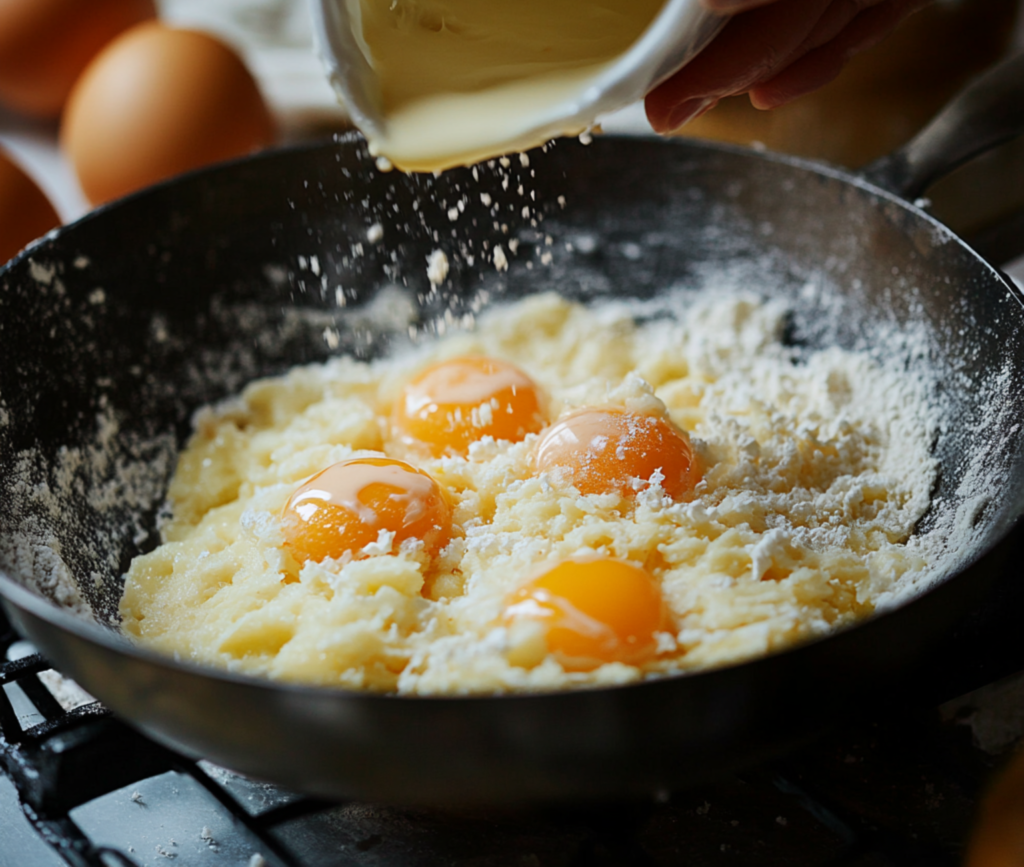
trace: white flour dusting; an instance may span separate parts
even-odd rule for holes
[[[166,482],[172,470],[176,449],[170,434],[149,440],[121,431],[117,415],[107,407],[97,415],[93,441],[84,447],[64,447],[49,464],[39,453],[29,449],[15,456],[8,494],[19,499],[20,521],[13,533],[0,535],[0,570],[23,578],[28,587],[79,615],[95,618],[102,611],[112,618],[116,610],[117,590],[108,577],[120,567],[119,551],[125,534],[136,540],[146,539],[150,531],[142,523],[145,514],[154,510],[163,500]],[[70,535],[75,539],[74,557],[87,574],[72,575],[64,559],[65,546],[58,537]]]
[[[443,283],[447,278],[449,271],[449,265],[448,258],[443,250],[434,250],[427,259],[427,276],[429,281],[433,286],[437,286]]]
[[[921,584],[931,565],[922,545],[905,543],[928,508],[938,466],[931,452],[942,419],[927,366],[907,367],[907,358],[922,357],[923,333],[886,333],[887,357],[840,349],[797,350],[783,342],[791,304],[719,285],[701,294],[670,291],[647,303],[611,301],[585,309],[548,294],[483,312],[476,332],[458,333],[369,365],[342,360],[255,384],[228,406],[205,414],[172,488],[174,520],[166,530],[167,545],[133,562],[122,607],[126,629],[147,645],[199,662],[283,679],[415,693],[547,689],[587,683],[611,683],[731,663],[816,637],[870,614],[880,596],[908,583]],[[692,499],[672,501],[654,474],[629,507],[612,493],[584,497],[533,467],[536,433],[515,444],[483,439],[470,446],[468,457],[415,458],[414,464],[447,486],[459,530],[435,564],[420,549],[396,550],[388,533],[362,550],[360,558],[289,567],[277,518],[294,485],[333,462],[369,452],[412,460],[387,434],[386,413],[398,385],[430,359],[479,354],[495,355],[521,366],[550,398],[549,421],[572,408],[611,405],[646,414],[667,413],[689,433],[705,474]],[[545,656],[533,631],[501,621],[504,599],[541,564],[593,553],[647,564],[655,570],[676,626],[658,637],[658,656],[637,667],[610,662],[586,674],[563,669]]]

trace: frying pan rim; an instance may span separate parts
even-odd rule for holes
[[[888,606],[850,624],[769,653],[707,669],[682,671],[624,684],[596,686],[587,685],[556,690],[500,693],[413,695],[350,689],[332,685],[315,686],[224,670],[173,657],[136,644],[122,634],[74,614],[32,590],[0,570],[0,597],[31,615],[107,651],[124,654],[146,664],[244,687],[285,692],[312,699],[333,696],[349,700],[414,702],[418,704],[497,701],[504,703],[638,690],[685,679],[706,678],[746,666],[777,660],[898,614],[919,603],[989,555],[1015,528],[1024,524],[1024,503],[1005,531],[977,548],[956,570],[930,582],[928,587],[899,604]],[[682,138],[658,138],[611,134],[602,136],[596,141],[657,143],[667,147],[681,147],[764,160],[839,181],[900,207],[943,233],[943,243],[956,243],[997,280],[1024,310],[1024,290],[978,253],[956,233],[919,206],[849,170],[821,161],[728,143]],[[290,159],[301,154],[336,148],[345,145],[366,145],[360,133],[353,131],[314,141],[276,147],[181,174],[100,206],[37,239],[0,267],[0,283],[22,261],[85,223],[102,218],[110,211],[216,175],[258,163]]]
[[[692,148],[701,151],[724,153],[746,158],[753,158],[802,170],[849,184],[856,188],[892,202],[926,221],[947,235],[945,243],[956,243],[991,271],[1013,294],[1024,308],[1024,293],[995,266],[991,264],[954,231],[915,203],[886,188],[877,185],[855,171],[824,161],[730,143],[682,137],[641,136],[619,133],[600,134],[590,145],[578,145],[583,151],[604,146],[599,142],[639,142],[667,147]],[[58,227],[33,241],[5,263],[0,263],[0,281],[23,259],[28,258],[39,248],[58,239],[81,224],[103,217],[109,211],[218,174],[258,163],[290,158],[296,155],[346,145],[366,146],[366,140],[356,129],[315,140],[271,147],[251,154],[197,168],[158,182],[117,199],[102,203],[71,222]],[[572,146],[570,141],[554,140],[543,147]],[[422,178],[426,173],[408,173]]]

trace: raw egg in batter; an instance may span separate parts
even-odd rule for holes
[[[446,493],[431,476],[402,461],[384,458],[357,458],[336,463],[309,479],[292,494],[284,507],[281,517],[287,547],[299,563],[341,558],[347,551],[358,557],[365,546],[378,540],[381,529],[394,534],[392,543],[395,547],[407,539],[421,539],[428,554],[434,555],[448,544],[451,536],[452,508]]]
[[[613,407],[587,407],[573,412],[544,432],[537,449],[535,463],[539,472],[562,470],[582,494],[617,493],[627,497],[635,495],[634,479],[648,481],[656,470],[665,476],[661,484],[667,495],[676,501],[691,492],[701,477],[687,434],[666,419]]]
[[[671,630],[667,607],[655,578],[640,566],[612,558],[591,557],[566,560],[547,570],[510,596],[504,613],[505,619],[529,618],[546,624],[546,640],[549,652],[555,655],[567,671],[587,671],[612,661],[639,666],[657,653],[656,633]]]
[[[539,387],[519,368],[507,362],[488,357],[465,357],[447,360],[429,367],[406,384],[393,412],[393,421],[398,438],[407,445],[423,447],[435,457],[447,454],[465,454],[471,443],[485,436],[513,442],[521,441],[527,434],[539,432],[545,423],[541,406],[542,398]]]

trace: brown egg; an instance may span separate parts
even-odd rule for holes
[[[175,29],[154,22],[136,26],[113,41],[94,59],[73,88],[63,116],[60,135],[62,147],[76,171],[85,195],[94,203],[107,201],[187,170],[245,154],[271,143],[274,136],[273,122],[253,78],[236,52],[214,37],[195,31]]]
[[[52,205],[44,194],[28,176],[0,150],[0,265],[5,263],[30,242],[59,225],[61,221]]]
[[[110,40],[129,27],[155,17],[154,0],[0,0],[0,102],[23,113],[46,118],[58,117],[75,81],[91,60]]]
[[[981,802],[975,824],[963,863],[964,867],[1019,867],[1024,861],[1024,753],[1019,752],[996,780]]]

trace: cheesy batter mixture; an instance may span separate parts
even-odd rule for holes
[[[132,562],[121,607],[124,630],[143,644],[200,663],[284,680],[403,693],[451,693],[537,690],[615,683],[738,662],[828,633],[871,613],[880,597],[928,566],[911,532],[927,507],[937,465],[929,454],[935,429],[924,383],[865,354],[831,348],[798,358],[780,342],[786,313],[782,303],[740,296],[680,300],[680,319],[639,323],[626,303],[589,308],[546,294],[486,314],[475,329],[373,364],[342,358],[253,383],[236,400],[202,412],[169,490],[172,517],[163,528],[165,544]],[[348,519],[316,525],[347,484]],[[474,375],[485,368],[503,396],[479,400]],[[629,436],[599,426],[628,419]],[[379,499],[354,497],[375,480]],[[442,391],[449,408],[430,416]]]

